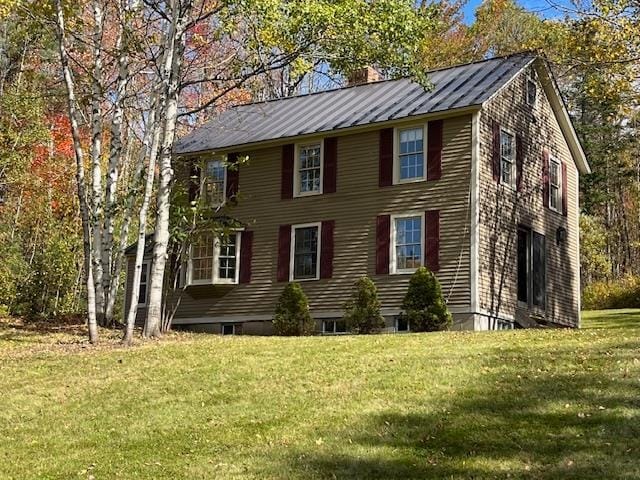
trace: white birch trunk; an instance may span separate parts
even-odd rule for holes
[[[182,62],[185,41],[184,34],[192,4],[191,0],[182,1],[178,0],[172,3],[170,29],[166,44],[163,72],[163,81],[166,98],[159,163],[160,171],[160,178],[157,193],[157,213],[154,237],[154,249],[150,277],[150,291],[143,336],[147,338],[161,336],[162,300],[164,277],[170,236],[169,231],[170,193],[173,179],[172,152],[178,113],[178,100]]]
[[[92,259],[92,251],[90,223],[85,186],[84,155],[80,139],[77,105],[75,94],[75,87],[71,73],[66,45],[65,24],[61,0],[55,0],[55,4],[59,52],[61,61],[62,71],[67,93],[68,108],[72,132],[73,142],[76,160],[76,174],[77,192],[82,221],[83,233],[85,281],[87,292],[87,317],[90,342],[95,344],[98,340],[98,333],[96,317],[95,289],[93,284]]]
[[[103,246],[102,238],[103,228],[102,222],[103,212],[102,170],[101,166],[102,146],[102,111],[101,107],[102,93],[101,83],[102,75],[102,56],[103,12],[99,0],[94,0],[92,5],[95,24],[93,38],[94,65],[92,83],[91,106],[91,125],[92,129],[91,148],[92,174],[92,197],[91,208],[93,243],[93,270],[97,316],[99,323],[104,324],[105,299],[104,284],[104,273],[102,256]]]

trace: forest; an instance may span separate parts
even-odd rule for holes
[[[610,0],[554,4],[544,11],[530,11],[512,0],[486,0],[478,7],[471,22],[464,21],[464,2],[434,2],[402,0],[277,1],[273,0],[79,0],[3,0],[0,7],[0,314],[57,322],[87,318],[92,343],[98,340],[98,326],[124,326],[123,341],[131,342],[136,310],[123,311],[124,251],[136,242],[139,262],[149,233],[157,262],[152,266],[149,305],[143,335],[154,338],[170,327],[168,307],[164,304],[165,258],[173,259],[188,229],[198,223],[198,213],[180,200],[185,194],[174,187],[174,141],[228,106],[342,86],[351,72],[372,64],[387,78],[410,76],[428,88],[430,69],[530,50],[547,57],[594,173],[581,178],[581,279],[584,308],[640,307],[640,1]],[[139,268],[133,281],[140,282]]]

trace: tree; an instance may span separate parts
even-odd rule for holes
[[[285,287],[277,303],[273,323],[274,328],[277,335],[288,336],[295,336],[308,335],[314,332],[315,322],[311,316],[306,295],[298,283],[292,282]]]
[[[377,289],[373,281],[367,277],[362,277],[355,282],[353,296],[351,300],[345,305],[345,312],[344,319],[348,329],[355,333],[367,334],[379,332],[385,325],[383,316],[381,314],[381,305],[378,296]]]
[[[447,307],[442,294],[440,284],[434,274],[425,267],[419,267],[410,279],[408,290],[402,304],[403,313],[401,314],[401,318],[407,321],[412,331],[435,331],[448,329],[452,322],[452,317]]]

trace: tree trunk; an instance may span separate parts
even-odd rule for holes
[[[80,140],[78,114],[75,93],[75,88],[71,73],[66,45],[65,24],[61,0],[55,0],[58,43],[63,76],[67,92],[67,99],[76,163],[76,173],[77,193],[82,222],[83,235],[85,281],[87,292],[87,318],[90,343],[95,344],[98,340],[98,331],[97,327],[95,289],[93,283],[92,260],[92,253],[90,223],[85,186],[84,159],[84,154]]]

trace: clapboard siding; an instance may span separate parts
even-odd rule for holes
[[[556,118],[539,82],[538,86],[538,100],[534,109],[526,105],[525,96],[526,80],[530,70],[521,74],[486,105],[481,114],[480,128],[481,148],[480,167],[479,295],[479,307],[498,316],[516,316],[525,321],[532,314],[544,315],[548,321],[569,326],[577,325],[579,317],[579,285],[578,172]],[[546,236],[547,276],[547,304],[545,312],[517,308],[517,224],[525,225]],[[521,190],[516,201],[516,192],[495,183],[492,170],[492,120],[498,121],[502,126],[522,136],[525,145]],[[542,178],[543,149],[547,149],[566,164],[568,187],[568,216],[564,216],[544,207]],[[564,245],[556,245],[556,232],[559,227],[567,228],[568,238]]]
[[[285,283],[276,281],[277,247],[279,225],[335,220],[333,278],[301,282],[313,313],[340,311],[348,298],[355,280],[364,275],[370,276],[378,286],[383,308],[398,309],[407,288],[410,275],[375,275],[375,230],[377,215],[440,209],[441,215],[440,270],[437,274],[450,307],[469,308],[470,302],[469,252],[470,248],[469,221],[471,142],[471,115],[446,118],[443,125],[442,177],[438,180],[386,187],[378,187],[379,129],[341,136],[337,140],[337,192],[328,194],[301,198],[281,199],[281,145],[243,153],[249,155],[249,163],[240,167],[239,202],[229,213],[247,224],[254,233],[251,283],[227,288],[225,294],[196,295],[183,294],[176,318],[271,315]]]

